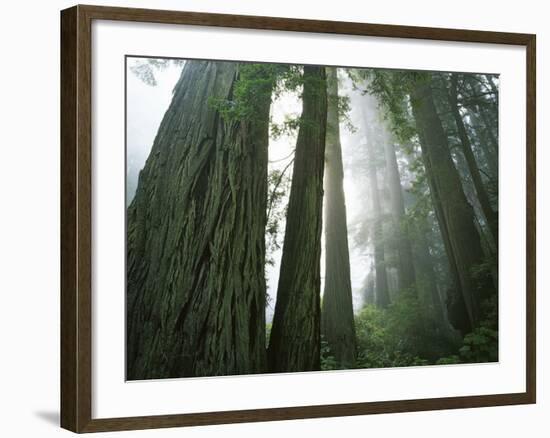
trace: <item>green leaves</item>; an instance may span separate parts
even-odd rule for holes
[[[479,363],[494,362],[498,361],[498,301],[496,295],[482,303],[482,310],[486,317],[478,327],[464,337],[463,344],[458,350],[458,354],[440,359],[437,364],[454,363]]]
[[[277,99],[285,91],[298,91],[303,85],[302,66],[260,63],[240,63],[238,71],[238,77],[234,84],[231,95],[227,98],[211,97],[208,102],[213,108],[217,109],[226,120],[249,120],[254,119],[258,112],[257,103],[262,101],[266,97]]]
[[[403,290],[390,306],[386,309],[381,309],[367,303],[356,317],[356,328],[358,344],[358,368],[375,368],[417,366],[439,363],[441,356],[449,363],[455,363],[451,357],[445,357],[458,350],[458,345],[450,332],[443,329],[427,307],[423,305],[411,290]]]

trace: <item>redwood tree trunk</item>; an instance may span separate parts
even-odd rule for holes
[[[327,109],[326,80],[324,68],[309,66],[304,66],[303,107],[296,147],[290,195],[287,213],[286,225],[276,303],[270,339],[268,354],[269,365],[272,372],[291,372],[315,370],[320,369],[320,266],[324,164]]]
[[[369,186],[370,188],[373,220],[372,231],[372,238],[374,249],[375,280],[376,290],[375,302],[378,307],[386,308],[390,302],[385,256],[385,247],[383,239],[383,223],[381,202],[378,184],[376,144],[377,140],[375,126],[377,122],[374,116],[375,107],[375,103],[371,97],[365,95],[361,109],[366,137],[366,146],[367,150]]]
[[[356,347],[351,282],[345,197],[343,183],[343,170],[338,111],[338,93],[337,72],[335,68],[326,68],[327,80],[328,101],[325,164],[325,200],[324,204],[325,220],[325,280],[323,298],[321,327],[322,333],[336,361],[344,368],[350,368],[354,366],[356,359]]]
[[[451,299],[450,319],[455,327],[465,333],[474,328],[480,320],[480,301],[494,292],[491,282],[474,278],[473,272],[480,267],[484,260],[479,234],[474,223],[474,213],[464,194],[459,176],[451,157],[448,141],[435,107],[430,83],[421,79],[416,82],[411,98],[413,105],[413,113],[420,136],[422,152],[438,218],[444,238],[445,248],[451,264],[451,272],[454,277],[455,289],[448,295]],[[462,317],[458,314],[462,306],[462,302],[467,313]]]
[[[412,249],[406,222],[406,215],[403,197],[401,182],[396,154],[394,145],[388,132],[385,133],[384,140],[384,145],[386,169],[389,188],[391,205],[391,210],[394,232],[394,237],[397,243],[398,263],[398,289],[401,291],[408,289],[413,288],[416,280],[413,260]]]
[[[462,149],[473,183],[479,203],[485,217],[495,245],[498,250],[498,214],[493,210],[486,190],[473,152],[471,143],[458,107],[457,74],[452,74],[450,81],[450,88],[448,91],[448,97],[450,109],[456,124],[461,144]]]
[[[140,175],[135,198],[127,211],[127,375],[129,379],[139,379],[255,373],[265,371],[265,280],[264,276],[268,129],[271,89],[257,94],[254,120],[224,120],[210,102],[210,98],[231,99],[233,86],[239,75],[239,64],[226,62],[187,61],[175,89],[172,101],[161,124],[149,157]]]

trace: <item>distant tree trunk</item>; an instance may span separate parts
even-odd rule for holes
[[[470,331],[479,323],[481,316],[480,301],[494,292],[491,281],[476,279],[473,272],[485,261],[479,235],[474,223],[474,213],[463,192],[461,181],[450,154],[448,141],[435,107],[430,83],[422,79],[418,79],[411,97],[414,116],[420,136],[422,152],[429,178],[432,195],[444,237],[446,251],[451,263],[451,272],[454,277],[456,290],[451,295],[451,321],[455,327],[464,333]],[[466,310],[466,316],[460,316],[462,302]]]
[[[450,84],[448,92],[448,97],[450,109],[456,124],[462,149],[473,183],[481,208],[485,217],[495,245],[498,250],[498,214],[493,210],[478,167],[474,154],[472,150],[472,146],[461,115],[458,106],[458,79],[456,74],[452,74],[450,80]]]
[[[440,324],[444,326],[447,320],[441,297],[439,292],[434,265],[433,258],[430,252],[428,240],[424,230],[428,226],[425,224],[420,224],[417,231],[418,237],[416,240],[417,245],[416,246],[418,257],[416,260],[416,265],[418,268],[418,276],[420,277],[428,291],[429,297],[433,307],[434,315]]]
[[[231,99],[233,86],[239,75],[239,64],[227,62],[187,61],[174,91],[172,101],[163,119],[144,168],[140,174],[135,197],[127,212],[127,373],[129,379],[139,379],[257,373],[265,371],[265,248],[267,153],[271,89],[258,93],[255,103],[255,118],[250,120],[225,120],[209,102],[210,98]]]
[[[395,147],[390,137],[391,133],[387,132],[384,138],[384,147],[387,177],[389,187],[392,219],[395,232],[394,237],[396,239],[398,256],[398,289],[401,291],[415,286],[415,272],[414,268],[412,250],[408,229],[406,222],[406,215],[403,197],[402,188],[398,165],[396,156]]]
[[[376,277],[376,303],[378,307],[385,308],[390,304],[390,300],[385,258],[385,251],[383,237],[383,222],[378,183],[375,142],[373,138],[372,131],[368,124],[373,121],[368,119],[364,122],[367,124],[367,145],[369,161],[369,182],[373,212],[373,226],[372,230],[374,249],[374,258]]]
[[[338,106],[338,91],[337,72],[335,68],[326,68],[328,101],[325,161],[325,199],[324,203],[325,223],[325,280],[321,318],[321,331],[336,361],[344,368],[350,368],[355,365],[356,357],[356,342],[351,284],[346,209],[343,181],[343,168],[340,138]]]
[[[363,286],[363,293],[364,303],[367,304],[375,305],[375,277],[374,270],[373,266],[371,266],[368,273]]]
[[[377,135],[381,132],[376,129],[378,122],[374,116],[376,109],[376,102],[373,97],[369,95],[365,95],[361,100],[360,111],[366,138],[366,144],[367,168],[371,198],[373,221],[371,232],[374,251],[375,293],[375,303],[378,307],[385,308],[390,304],[390,299],[385,257],[385,248],[383,236],[383,223],[382,210],[378,185],[377,164],[378,160],[377,157],[376,144],[379,139]]]
[[[323,182],[327,112],[326,78],[324,67],[304,66],[303,107],[296,147],[294,166],[286,222],[286,226],[275,310],[268,352],[269,367],[272,372],[287,372],[316,370],[320,369],[320,264],[322,219]]]

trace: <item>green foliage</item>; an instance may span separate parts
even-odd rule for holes
[[[290,189],[291,179],[287,172],[294,160],[291,160],[287,166],[281,170],[276,169],[269,172],[268,177],[267,221],[266,226],[266,263],[272,266],[274,263],[273,254],[281,248],[282,241],[282,236],[280,232],[280,224],[283,223],[286,216],[287,205],[284,201]]]
[[[420,303],[412,290],[401,291],[398,298],[386,309],[381,309],[367,303],[355,319],[358,345],[358,368],[366,368],[397,367],[433,364],[442,356],[448,354],[456,347],[453,340],[448,331],[442,329],[431,313]]]
[[[272,327],[272,323],[268,323],[267,322],[265,331],[266,339],[266,345],[269,345],[269,341]]]
[[[497,266],[497,260],[493,257],[486,257],[486,259],[481,263],[472,267],[471,271],[472,278],[477,286],[478,292],[482,293],[485,287],[488,283],[492,282],[492,268]],[[485,311],[483,314],[491,310],[488,303],[483,303],[482,305]]]
[[[218,110],[225,119],[232,120],[249,120],[255,117],[257,113],[257,104],[265,99],[266,93],[273,100],[279,98],[283,92],[298,92],[302,89],[304,82],[303,73],[303,67],[299,65],[291,65],[260,63],[240,63],[237,80],[234,85],[232,95],[228,98],[210,97],[209,104]],[[298,121],[289,120],[288,127],[294,127]]]
[[[464,345],[459,349],[460,356],[465,363],[488,362],[493,362],[498,360],[498,332],[483,326],[477,328],[471,333],[464,338]]]
[[[360,90],[365,94],[367,93],[375,95],[380,105],[384,118],[390,122],[391,129],[401,143],[408,143],[416,134],[416,129],[410,116],[410,106],[409,95],[413,87],[417,81],[428,80],[429,75],[421,72],[374,69],[352,69],[348,73],[353,82],[355,88]]]
[[[239,67],[238,76],[233,88],[232,95],[228,98],[223,98],[211,96],[208,101],[209,105],[217,109],[225,120],[252,120],[258,113],[257,102],[262,102],[268,94],[272,101],[277,99],[285,92],[297,93],[300,97],[305,83],[313,84],[313,90],[327,87],[325,80],[319,77],[306,77],[303,73],[303,66],[299,65],[266,64],[252,63],[241,63]],[[299,127],[312,122],[303,120],[297,115],[286,115],[285,119],[280,125],[270,121],[270,138],[276,139],[284,135],[291,135],[297,131]],[[343,97],[338,101],[341,109],[341,117],[348,121],[350,108],[348,97]],[[349,129],[353,128],[349,122]]]
[[[478,327],[464,337],[462,346],[458,350],[458,354],[442,358],[437,362],[438,364],[455,363],[481,363],[494,362],[498,361],[498,301],[496,295],[482,303],[482,313],[485,317]]]
[[[344,125],[348,132],[353,133],[357,132],[357,127],[353,125],[350,115],[351,111],[350,97],[347,95],[338,95],[338,102],[337,102],[339,122]]]
[[[456,364],[460,363],[460,357],[457,355],[452,355],[450,356],[441,358],[435,363],[438,365],[445,365]]]
[[[296,133],[300,125],[300,117],[296,115],[292,116],[293,115],[285,114],[285,120],[281,123],[277,124],[272,121],[270,123],[270,137],[273,139],[277,139],[283,136],[290,136]]]
[[[320,359],[321,366],[321,370],[325,371],[329,370],[333,370],[342,369],[338,362],[332,354],[327,341],[321,335],[321,350],[320,348],[321,356],[321,361]]]
[[[239,65],[237,79],[234,84],[231,96],[228,99],[224,98],[211,96],[208,103],[219,111],[223,118],[230,120],[250,120],[256,117],[259,113],[258,102],[264,102],[267,94],[271,99],[273,91],[281,77],[289,67],[277,64],[243,63]]]

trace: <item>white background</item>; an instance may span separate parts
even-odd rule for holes
[[[0,218],[0,290],[3,302],[0,308],[0,327],[2,350],[0,365],[1,430],[4,436],[54,436],[69,433],[57,429],[59,389],[58,368],[59,340],[59,11],[72,3],[61,1],[40,2],[30,1],[4,5],[2,17],[2,66],[0,70],[1,122],[0,196],[2,207]],[[542,370],[548,362],[548,351],[541,348],[550,326],[541,319],[547,305],[542,292],[548,287],[548,275],[544,271],[544,246],[550,244],[547,230],[541,225],[549,220],[544,191],[545,178],[539,170],[538,229],[539,403],[535,406],[505,407],[345,418],[224,426],[108,434],[114,436],[148,436],[231,437],[301,435],[333,436],[345,433],[393,436],[399,435],[433,437],[443,434],[447,437],[484,436],[515,437],[525,435],[532,437],[546,437],[549,388]],[[546,132],[542,123],[549,97],[544,81],[550,72],[545,70],[546,40],[550,37],[542,2],[530,1],[516,2],[463,0],[452,3],[415,1],[358,2],[351,0],[316,2],[279,1],[266,3],[255,1],[131,1],[121,2],[113,0],[107,4],[115,5],[310,18],[526,32],[538,33],[538,168],[542,170],[548,159],[548,153],[542,149]]]

